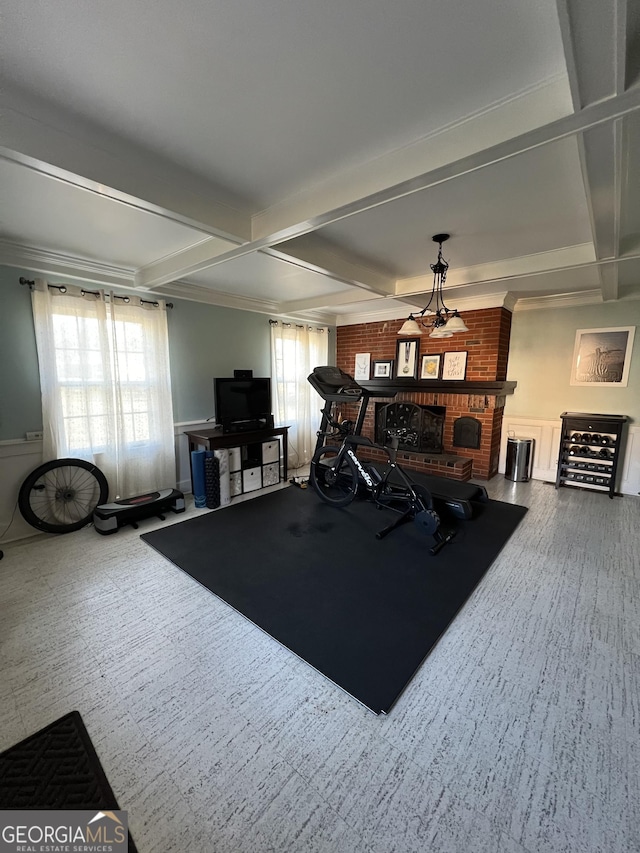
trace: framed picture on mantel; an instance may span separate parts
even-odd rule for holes
[[[461,351],[459,352],[444,352],[443,357],[442,380],[450,381],[455,380],[464,380],[466,375],[467,351]]]
[[[357,381],[367,381],[370,377],[370,353],[358,353],[355,355],[354,378]]]
[[[397,341],[396,349],[395,372],[395,377],[400,378],[417,379],[418,373],[418,358],[419,354],[420,338],[404,338]]]
[[[433,379],[437,380],[439,377],[441,354],[424,354],[422,357],[422,364],[420,378],[423,379]]]
[[[385,360],[373,360],[373,378],[384,378],[391,379],[393,374],[393,359],[389,359]]]

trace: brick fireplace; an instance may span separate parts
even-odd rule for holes
[[[453,381],[402,379],[374,379],[360,383],[375,395],[370,399],[362,434],[375,440],[376,404],[407,403],[422,407],[444,407],[445,411],[442,433],[442,452],[418,452],[406,446],[398,454],[398,460],[409,468],[463,480],[473,478],[488,479],[497,474],[505,395],[513,392],[516,383],[506,381],[506,375],[512,314],[504,308],[462,312],[469,332],[455,334],[452,338],[432,339],[425,333],[420,341],[420,355],[463,351],[467,353],[466,374],[464,380]],[[337,365],[353,376],[356,353],[369,353],[371,361],[395,358],[398,331],[403,321],[394,320],[337,327]],[[465,416],[479,421],[480,444],[478,448],[463,448],[454,446],[454,423]],[[372,451],[369,455],[374,459],[385,459],[381,451]],[[354,417],[354,407],[345,405],[345,416]],[[394,391],[397,395],[392,399],[383,395]]]

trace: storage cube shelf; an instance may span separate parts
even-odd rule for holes
[[[287,440],[288,426],[243,433],[224,433],[219,430],[207,430],[187,432],[190,451],[202,447],[209,450],[224,448],[228,451],[228,472],[231,497],[255,491],[270,486],[276,485],[287,476]]]

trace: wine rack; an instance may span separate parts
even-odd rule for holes
[[[562,427],[556,482],[556,489],[563,485],[580,487],[608,493],[610,498],[615,496],[617,470],[622,444],[622,429],[628,417],[621,415],[614,415],[565,412],[561,415]]]

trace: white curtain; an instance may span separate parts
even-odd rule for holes
[[[312,457],[317,438],[316,434],[321,422],[321,412],[324,402],[306,379],[315,367],[328,365],[328,330],[271,321],[272,378],[274,414],[277,424],[289,426],[289,463],[291,468],[298,468],[309,463]]]
[[[66,457],[81,458],[94,463],[105,475],[109,484],[110,499],[129,497],[162,488],[174,488],[176,480],[175,453],[166,310],[165,303],[147,304],[138,297],[105,296],[102,291],[90,292],[71,286],[49,286],[45,280],[36,280],[32,298],[43,407],[43,439],[44,461]]]

